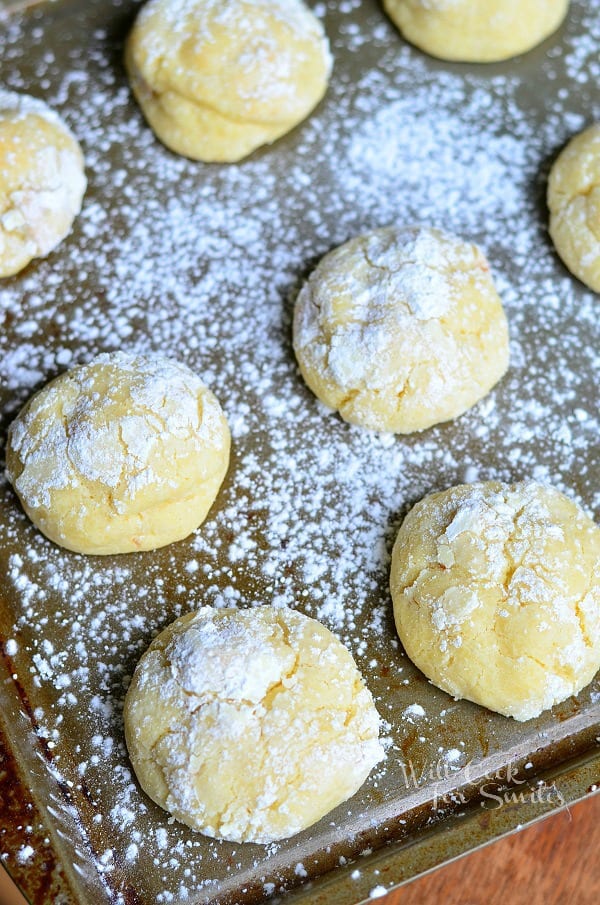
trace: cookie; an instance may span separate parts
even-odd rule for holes
[[[294,348],[303,378],[318,398],[352,424],[380,431],[410,433],[456,417],[484,397],[505,372],[508,365],[508,330],[506,318],[485,258],[477,247],[438,230],[422,227],[388,227],[355,238],[325,256],[298,294],[294,318]]]
[[[244,157],[260,146],[275,141],[303,120],[324,96],[331,67],[329,48],[321,23],[300,0],[150,0],[139,14],[127,41],[125,60],[133,92],[157,137],[171,150],[194,159],[209,162],[234,162]]]
[[[243,610],[204,608],[179,618],[160,633],[141,658],[127,692],[124,711],[126,742],[134,769],[142,788],[153,800],[179,820],[206,835],[231,841],[267,843],[290,836],[311,825],[358,790],[383,753],[378,737],[379,719],[372,699],[348,650],[320,623],[290,609],[262,606]]]
[[[459,0],[384,0],[384,8],[406,39],[432,56],[448,60],[483,63],[502,60],[524,53],[543,41],[559,27],[568,10],[569,0]]]
[[[600,124],[595,124],[572,139],[553,164],[550,174],[548,188],[548,204],[550,211],[550,233],[558,254],[572,273],[595,292],[600,293]]]
[[[28,402],[9,428],[7,448],[7,474],[32,522],[51,540],[71,550],[89,554],[109,554],[154,549],[186,537],[202,523],[215,499],[228,467],[230,439],[226,418],[213,394],[187,366],[158,355],[136,355],[119,352],[102,355],[57,377]]]
[[[42,101],[26,95],[0,89],[0,278],[16,274],[35,258],[47,256],[67,235],[81,207],[86,185],[83,154],[77,140],[62,119]]]
[[[452,488],[426,497],[409,512],[400,529],[393,551],[390,581],[397,631],[407,654],[435,685],[457,698],[464,698],[517,720],[528,720],[577,693],[591,681],[600,666],[600,530],[572,500],[553,488],[530,482],[511,484],[484,482]]]

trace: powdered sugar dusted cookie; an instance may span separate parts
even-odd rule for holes
[[[528,51],[554,32],[565,18],[569,5],[568,0],[475,0],[384,0],[385,9],[406,38],[415,45],[433,56],[444,59],[477,62],[488,62],[506,59]]]
[[[215,397],[189,367],[161,356],[117,353],[99,355],[88,364],[74,368],[55,379],[31,399],[10,426],[7,447],[7,474],[30,518],[51,540],[71,550],[91,554],[105,554],[154,549],[185,537],[202,523],[213,503],[228,467],[230,438],[226,420]]]
[[[274,141],[304,119],[324,95],[331,66],[331,56],[321,23],[301,0],[151,0],[141,10],[126,44],[126,62],[132,89],[151,127],[167,147],[191,158],[206,161],[236,161],[263,144]]]
[[[16,274],[34,258],[45,256],[55,248],[70,231],[73,221],[80,210],[86,186],[83,155],[77,140],[60,117],[43,102],[30,96],[0,89],[0,278]]]
[[[420,430],[459,415],[484,396],[505,372],[508,362],[508,330],[504,312],[483,254],[477,247],[438,230],[421,227],[387,227],[353,239],[325,256],[299,293],[294,316],[294,347],[303,377],[317,397],[351,423],[376,430],[404,433]]]
[[[400,529],[392,555],[391,586],[397,630],[407,654],[434,684],[458,698],[465,698],[521,721],[531,718],[580,691],[593,677],[600,666],[600,530],[575,503],[553,488],[530,482],[511,484],[488,482],[460,486],[426,497],[410,511]]]
[[[237,842],[269,842],[290,836],[306,828],[356,792],[384,753],[378,740],[379,720],[373,701],[348,650],[322,624],[291,609],[264,606],[243,610],[205,608],[177,619],[156,638],[140,660],[127,693],[124,712],[127,747],[137,776],[147,795],[181,821],[207,835]]]
[[[600,124],[595,124],[572,139],[556,160],[551,170],[548,189],[548,203],[550,210],[550,233],[558,253],[570,271],[593,290],[600,293]]]

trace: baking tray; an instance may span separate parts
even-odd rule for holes
[[[34,390],[68,366],[110,349],[160,350],[189,362],[213,388],[229,416],[235,445],[228,479],[205,524],[195,536],[163,550],[121,557],[90,558],[59,550],[29,525],[6,481],[0,485],[1,776],[1,861],[32,902],[96,903],[207,902],[245,905],[282,896],[288,901],[354,904],[595,791],[600,779],[600,682],[535,720],[520,724],[432,688],[405,657],[395,638],[387,582],[391,545],[405,511],[424,494],[465,480],[532,477],[553,482],[598,515],[598,404],[600,329],[596,298],[564,270],[547,240],[544,189],[549,164],[571,135],[598,116],[597,67],[600,28],[597,4],[574,2],[566,25],[542,46],[515,61],[483,67],[435,62],[404,43],[374,0],[314,3],[333,44],[335,66],[329,93],[310,119],[285,138],[236,166],[201,165],[174,156],[155,140],[130,96],[122,64],[122,44],[138,7],[127,0],[55,0],[3,17],[1,79],[7,86],[43,97],[64,114],[85,147],[89,185],[82,214],[61,248],[0,287],[0,427],[3,439],[11,418]],[[356,796],[305,832],[279,845],[242,846],[208,840],[171,821],[138,790],[124,748],[120,711],[128,677],[153,635],[179,614],[201,604],[287,603],[323,620],[350,647],[377,701],[388,757]],[[299,379],[291,349],[290,316],[296,287],[323,253],[353,235],[391,222],[436,224],[480,243],[490,259],[511,325],[511,371],[490,396],[455,422],[409,437],[388,437],[351,428],[319,405]]]

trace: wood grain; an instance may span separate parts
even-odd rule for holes
[[[26,900],[18,891],[3,868],[0,867],[0,905],[27,905]]]
[[[405,886],[388,896],[375,900],[380,905],[506,905],[597,905],[600,901],[600,794],[535,825],[463,858]],[[25,900],[16,890],[4,871],[0,868],[0,905],[26,905]]]
[[[376,901],[378,905],[475,905],[594,905],[600,904],[600,793],[591,798],[534,825],[456,861]]]

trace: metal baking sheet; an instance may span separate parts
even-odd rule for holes
[[[205,525],[194,537],[161,551],[124,557],[86,558],[57,549],[28,523],[6,481],[0,485],[1,770],[0,852],[3,864],[33,902],[176,902],[252,904],[283,895],[291,901],[355,903],[594,791],[600,778],[598,678],[580,695],[525,725],[451,698],[429,685],[396,644],[387,585],[389,551],[403,514],[421,495],[468,479],[533,477],[554,482],[598,515],[598,403],[600,330],[596,298],[565,271],[552,249],[546,232],[545,181],[550,162],[571,135],[599,115],[597,90],[600,13],[596,4],[573,1],[567,24],[542,46],[515,61],[484,67],[435,62],[404,43],[374,0],[313,3],[331,39],[336,62],[328,95],[309,120],[279,142],[235,166],[202,165],[173,156],[156,141],[131,98],[122,64],[122,44],[138,6],[126,0],[55,0],[2,18],[2,83],[41,96],[63,113],[85,147],[89,185],[82,214],[61,249],[0,286],[0,404],[2,433],[30,393],[66,367],[104,349],[157,349],[189,362],[215,390],[231,422],[235,447],[228,479]],[[247,604],[285,602],[323,620],[347,643],[360,665],[384,721],[388,758],[355,797],[298,837],[268,847],[212,842],[171,821],[139,791],[122,743],[121,708],[128,677],[152,636],[177,615],[200,604]],[[490,260],[511,326],[511,371],[490,396],[461,418],[418,435],[392,438],[350,428],[318,404],[300,381],[291,350],[290,315],[295,288],[321,255],[353,234],[392,222],[425,222],[452,230],[481,244]]]

